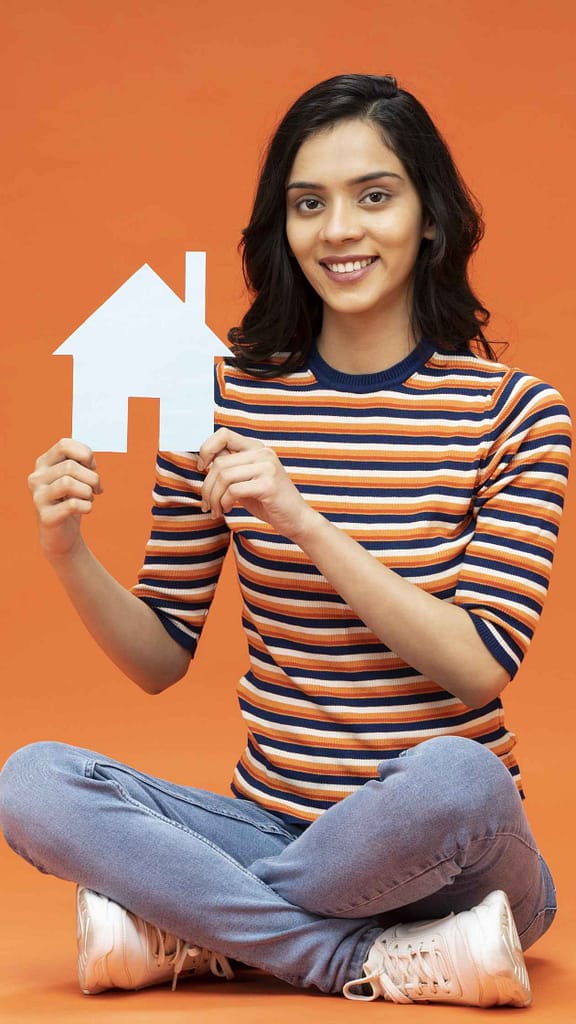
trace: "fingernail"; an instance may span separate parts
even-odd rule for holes
[[[197,463],[197,467],[199,471],[203,471],[204,467],[204,465],[203,461],[199,458],[198,457]]]

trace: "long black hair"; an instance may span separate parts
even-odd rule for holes
[[[253,300],[239,327],[234,327],[227,333],[238,367],[255,376],[269,377],[286,374],[303,367],[322,324],[322,301],[289,253],[286,232],[286,183],[300,145],[312,135],[342,120],[361,119],[372,123],[380,129],[384,142],[398,156],[417,191],[424,211],[436,226],[434,239],[422,239],[415,267],[411,324],[415,337],[424,337],[442,351],[473,352],[472,341],[486,358],[497,359],[483,332],[491,315],[472,290],[467,274],[468,262],[483,236],[484,226],[479,205],[460,176],[447,145],[423,106],[412,94],[398,87],[394,76],[340,75],[315,85],[294,102],[281,121],[269,143],[262,165],[251,218],[240,240],[244,278]]]

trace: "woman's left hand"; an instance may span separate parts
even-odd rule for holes
[[[202,490],[202,510],[211,512],[214,519],[228,512],[236,505],[242,506],[252,515],[272,526],[281,535],[294,539],[316,513],[301,496],[273,450],[254,439],[248,438],[226,427],[221,427],[202,444],[199,452],[198,469],[207,471]]]

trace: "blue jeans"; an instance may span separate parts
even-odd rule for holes
[[[346,981],[359,977],[370,946],[384,928],[398,921],[429,919],[472,907],[497,887],[507,891],[524,948],[530,946],[551,924],[556,908],[553,881],[533,839],[514,780],[498,758],[481,744],[457,736],[430,739],[380,765],[379,775],[309,825],[293,825],[249,800],[223,796],[157,779],[92,751],[52,742],[34,743],[13,753],[0,773],[0,820],[9,845],[41,871],[71,880],[106,895],[143,918],[184,939],[264,970],[295,986],[314,986],[325,992],[340,992]]]

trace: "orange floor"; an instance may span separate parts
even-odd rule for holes
[[[511,1014],[522,1013],[530,1022],[576,1022],[576,961],[575,924],[569,911],[559,914],[553,928],[526,956],[534,994],[534,1004],[527,1012],[507,1009],[485,1011],[450,1006],[394,1006],[380,1002],[364,1005],[309,990],[298,990],[263,974],[252,973],[232,982],[198,979],[181,982],[175,994],[165,987],[133,993],[113,992],[90,997],[82,995],[77,985],[74,928],[74,891],[71,885],[40,874],[19,859],[2,843],[0,847],[2,906],[0,937],[0,1020],[5,1024],[36,1021],[72,1024],[150,1024],[187,1024],[193,1019],[217,1024],[233,1020],[235,1024],[279,1024],[314,1018],[315,1023],[358,1020],[367,1015],[372,1021],[389,1014],[406,1014],[412,1024],[431,1020],[470,1021],[488,1012],[490,1021],[511,1019]]]

